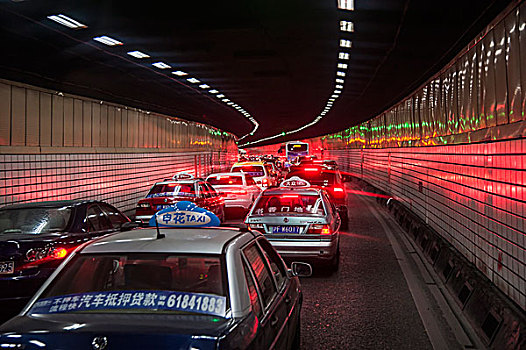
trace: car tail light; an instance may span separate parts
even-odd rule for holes
[[[262,229],[264,228],[263,224],[250,224],[248,225],[250,229]]]
[[[58,260],[65,258],[68,254],[68,250],[62,247],[55,248],[53,247],[47,247],[45,248],[34,248],[27,251],[26,256],[26,262],[28,262],[28,267],[51,261]]]
[[[223,193],[228,194],[247,194],[247,191],[245,190],[228,190],[230,191],[226,191]]]
[[[139,202],[137,206],[139,208],[149,208],[151,207],[149,202]]]
[[[308,230],[307,233],[311,234],[330,235],[331,233],[331,231],[328,225],[312,224]]]
[[[318,168],[305,168],[304,171],[309,172],[317,172],[321,170]]]
[[[343,193],[344,191],[344,189],[340,187],[334,187],[333,191],[336,193]]]
[[[267,180],[266,178],[262,180],[262,185],[266,187],[266,185],[267,187],[269,183],[268,178]]]

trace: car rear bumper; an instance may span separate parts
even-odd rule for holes
[[[253,201],[249,198],[245,199],[231,199],[225,198],[225,208],[241,208],[245,210],[248,210],[251,206]]]
[[[282,239],[273,239],[268,237],[268,235],[266,236],[277,251],[283,258],[290,259],[303,259],[323,261],[331,260],[336,255],[338,247],[338,242],[336,238],[329,241],[288,240]]]
[[[26,276],[15,276],[11,277],[4,275],[0,275],[0,302],[6,302],[19,300],[30,299],[42,285],[51,274],[54,269],[41,269],[37,274]]]

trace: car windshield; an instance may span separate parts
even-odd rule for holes
[[[114,254],[78,255],[64,268],[31,309],[30,313],[81,312],[115,312],[150,313],[165,312],[188,313],[200,313],[224,316],[226,305],[226,288],[223,284],[223,272],[220,256],[191,255],[191,256],[167,254],[134,253],[132,254]]]
[[[28,208],[8,209],[0,210],[0,234],[16,233],[27,234],[33,234],[35,235],[49,233],[60,232],[65,230],[70,219],[71,213],[71,207],[54,208],[50,207],[38,207],[36,208]]]
[[[338,180],[335,172],[331,171],[324,171],[317,167],[307,167],[309,166],[290,172],[287,176],[288,179],[294,176],[297,176],[307,181],[312,185],[319,186],[331,186],[337,184]]]
[[[159,197],[195,197],[196,195],[195,191],[195,187],[193,183],[189,184],[173,183],[168,183],[166,184],[158,184],[154,185],[148,194],[146,198]]]
[[[232,168],[232,172],[244,172],[251,176],[257,177],[266,175],[265,174],[263,165],[238,165],[240,166],[235,166]]]
[[[207,181],[212,185],[243,185],[243,181],[242,176],[217,175],[219,176],[211,176],[207,178]]]
[[[294,214],[325,215],[325,211],[319,194],[312,194],[266,194],[260,197],[256,204],[254,206],[253,214],[257,215],[272,214]]]

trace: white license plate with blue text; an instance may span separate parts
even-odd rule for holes
[[[10,274],[14,273],[14,262],[12,261],[8,262],[0,262],[0,274]]]
[[[272,233],[300,233],[300,227],[298,226],[276,226],[272,227]]]

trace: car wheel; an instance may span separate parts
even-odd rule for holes
[[[336,254],[331,261],[330,265],[330,269],[332,273],[334,273],[338,271],[340,262],[340,252],[339,245]]]
[[[297,326],[296,328],[292,344],[291,349],[291,350],[300,349],[301,341],[301,318],[299,314],[298,316]]]
[[[347,207],[343,207],[341,211],[339,211],[340,216],[341,220],[341,229],[344,230],[348,229],[349,220],[348,216]]]

